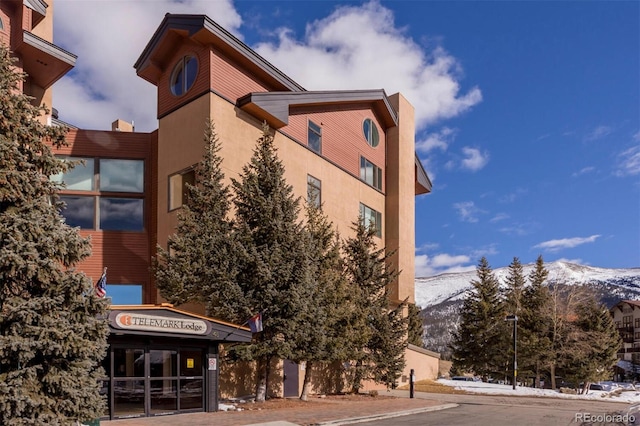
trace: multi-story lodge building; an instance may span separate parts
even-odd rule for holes
[[[95,281],[108,266],[108,294],[112,299],[110,353],[105,365],[109,376],[105,381],[111,418],[217,409],[218,379],[217,356],[219,342],[248,341],[250,334],[245,328],[204,317],[201,306],[186,306],[179,310],[161,303],[150,267],[157,245],[166,246],[168,236],[174,232],[186,182],[193,182],[194,168],[204,155],[203,133],[207,118],[213,121],[222,145],[223,168],[227,179],[238,175],[251,156],[265,120],[275,133],[274,140],[295,195],[321,202],[324,210],[343,236],[349,235],[352,222],[361,216],[375,225],[380,245],[394,251],[393,266],[403,272],[390,288],[390,305],[414,300],[415,196],[431,192],[431,183],[414,150],[415,127],[413,106],[400,94],[388,95],[382,90],[308,91],[205,15],[166,15],[134,65],[136,74],[157,87],[158,129],[150,133],[135,132],[131,124],[116,119],[110,132],[70,128],[67,137],[68,145],[55,153],[61,156],[83,159],[85,164],[60,177],[67,185],[61,196],[67,206],[63,213],[69,226],[79,227],[82,235],[91,237],[92,255],[78,267]],[[38,0],[0,2],[0,42],[8,45],[18,59],[17,67],[29,75],[22,89],[38,103],[52,106],[51,86],[75,65],[76,56],[53,44],[52,3]],[[284,394],[299,392],[298,365],[285,363],[285,375],[297,379],[284,384]],[[41,118],[51,125],[63,124],[55,114]],[[173,327],[160,329],[162,322]]]
[[[622,341],[622,345],[618,352],[618,359],[627,362],[618,365],[616,374],[623,375],[632,375],[634,379],[640,376],[640,301],[632,300],[622,300],[613,306],[610,310],[614,323],[620,334]],[[627,368],[623,368],[625,364]]]

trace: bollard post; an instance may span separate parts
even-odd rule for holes
[[[411,369],[410,372],[410,379],[409,383],[410,387],[410,398],[414,398],[414,384],[415,378],[414,369]]]

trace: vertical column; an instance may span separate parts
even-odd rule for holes
[[[218,363],[218,343],[213,343],[208,346],[206,357],[206,361],[205,365],[206,371],[205,375],[206,379],[205,388],[206,386],[205,395],[205,412],[211,412],[218,411],[219,366]]]
[[[390,259],[395,270],[402,271],[399,277],[390,289],[390,302],[394,305],[406,299],[410,303],[414,303],[415,225],[415,131],[414,108],[400,93],[389,96],[389,101],[398,114],[398,126],[387,130],[386,187],[385,223],[386,231],[386,247],[388,251],[396,250],[394,255]]]

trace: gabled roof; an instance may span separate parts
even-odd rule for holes
[[[248,68],[254,73],[262,77],[280,90],[301,91],[305,89],[274,66],[225,29],[205,15],[166,14],[163,20],[138,59],[134,65],[138,75],[155,85],[156,85],[166,58],[172,54],[172,49],[185,37],[204,45],[213,45]]]
[[[383,89],[375,90],[349,90],[327,91],[281,92],[256,92],[248,94],[237,100],[237,106],[257,117],[268,122],[271,127],[278,128],[287,125],[291,107],[298,106],[308,106],[321,105],[325,106],[357,104],[366,103],[370,104],[380,117],[385,128],[397,126],[398,122],[397,113],[391,106]]]
[[[633,308],[640,308],[640,301],[636,300],[622,300],[620,301],[610,308],[610,311],[612,311],[616,308],[622,310],[623,304],[627,304]]]

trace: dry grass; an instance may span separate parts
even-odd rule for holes
[[[253,403],[249,402],[240,404],[234,404],[240,409],[249,411],[258,410],[265,410],[308,407],[310,404],[316,407],[320,404],[331,404],[353,402],[367,401],[373,398],[380,399],[387,399],[395,397],[382,395],[372,396],[368,394],[346,394],[344,395],[327,395],[323,396],[315,395],[310,395],[306,402],[296,398],[271,398],[262,403]]]
[[[456,389],[450,386],[443,385],[432,380],[423,380],[417,381],[414,385],[414,391],[419,392],[435,393],[446,394],[468,394],[468,392],[461,390]],[[398,389],[409,390],[409,385],[404,385]]]

